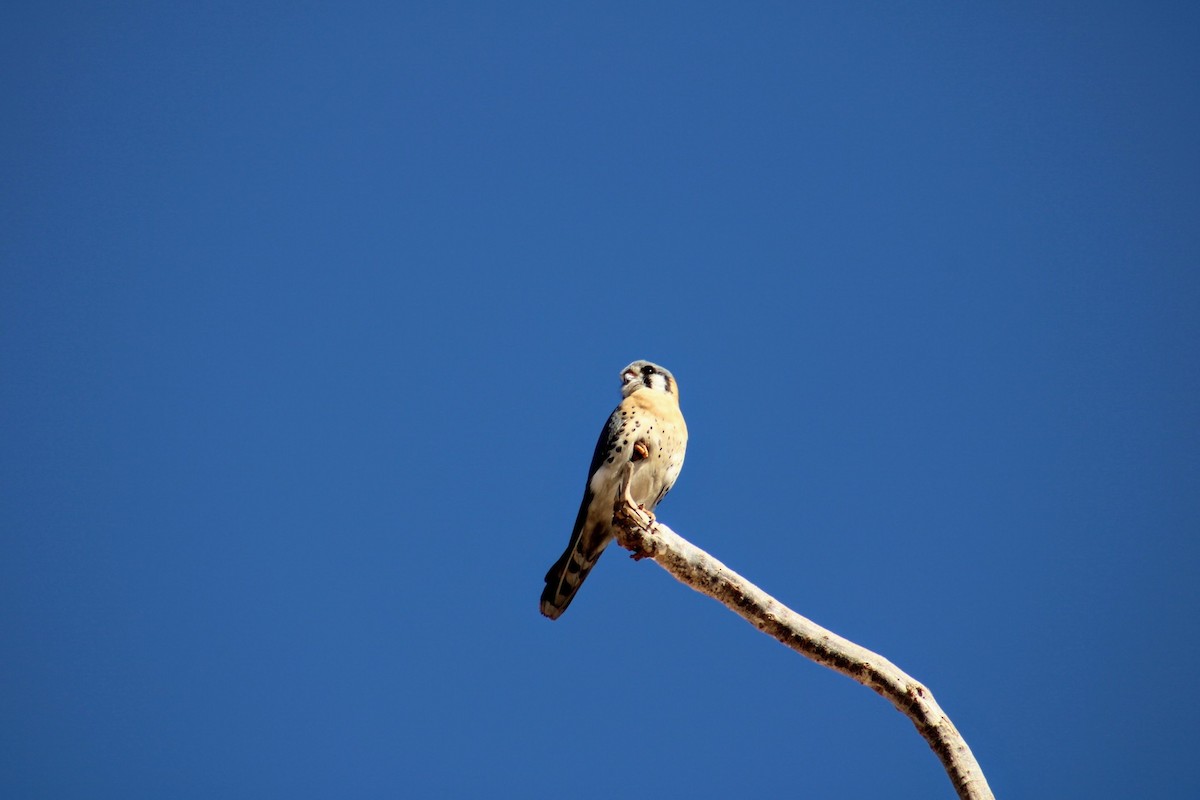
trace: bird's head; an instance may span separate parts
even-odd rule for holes
[[[670,371],[653,363],[643,360],[638,360],[628,365],[621,371],[622,393],[623,397],[627,397],[636,391],[645,390],[663,392],[674,396],[678,400],[678,389],[674,378]]]

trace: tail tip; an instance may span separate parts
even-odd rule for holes
[[[559,618],[565,609],[565,605],[560,606],[556,606],[551,600],[543,598],[540,602],[540,613],[551,620]]]

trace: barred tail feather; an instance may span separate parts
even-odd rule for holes
[[[546,585],[541,597],[540,606],[541,613],[551,619],[556,619],[564,612],[603,551],[603,545],[593,553],[584,552],[585,544],[590,543],[592,537],[586,535],[575,538],[557,562],[550,568],[545,577]]]

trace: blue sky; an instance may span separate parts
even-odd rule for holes
[[[874,693],[800,658],[654,567],[608,552],[562,620],[538,616],[542,574],[567,542],[596,434],[619,397],[617,371],[634,358],[655,359],[676,373],[691,434],[687,462],[660,518],[798,611],[889,658],[927,684],[963,732],[1000,797],[1195,797],[1200,788],[1194,745],[1200,592],[1200,13],[1187,3],[845,4],[42,4],[6,10],[0,30],[0,420],[0,788],[6,797],[115,798],[490,796],[651,797],[952,797],[949,781],[912,726]]]

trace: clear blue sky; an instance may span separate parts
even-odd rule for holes
[[[567,541],[596,435],[618,398],[618,370],[646,357],[675,371],[691,433],[687,462],[660,518],[805,615],[885,655],[928,685],[968,739],[1000,797],[1196,797],[1200,572],[1200,14],[1193,3],[647,4],[46,4],[8,9],[0,26],[0,642],[0,795],[15,798],[674,797],[951,798],[950,782],[912,726],[874,693],[800,658],[653,566],[609,551],[562,620],[537,614],[542,575]]]

